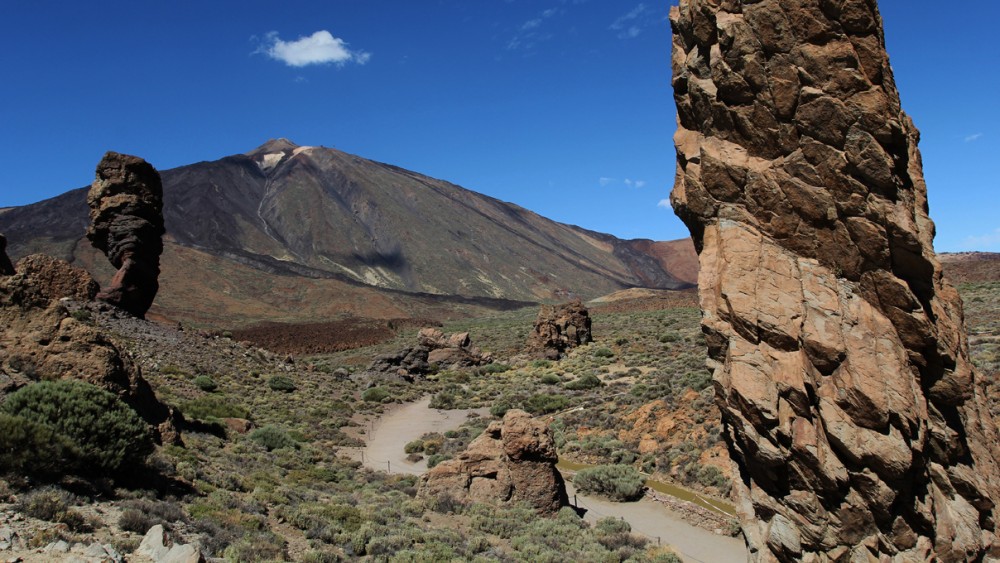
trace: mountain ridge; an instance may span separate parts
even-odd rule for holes
[[[554,301],[575,297],[590,298],[630,287],[680,289],[694,285],[693,249],[685,250],[684,241],[623,240],[577,226],[552,221],[520,206],[408,170],[325,147],[300,146],[280,137],[247,152],[161,171],[164,188],[164,216],[167,227],[164,271],[186,265],[170,263],[188,249],[271,275],[300,277],[417,295],[458,296],[516,302]],[[0,215],[0,231],[8,235],[12,258],[42,251],[74,262],[86,262],[101,270],[80,239],[88,224],[85,187],[34,204],[10,209]],[[172,318],[169,291],[159,303],[165,317]],[[691,260],[671,260],[671,255],[691,254]]]

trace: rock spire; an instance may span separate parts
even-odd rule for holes
[[[162,237],[164,232],[162,186],[159,174],[153,167],[141,158],[108,151],[97,166],[96,177],[87,196],[91,222],[86,235],[95,247],[104,252],[113,266],[118,269],[109,286],[96,296],[142,319],[152,303],[158,290],[159,258],[163,248]]]
[[[1000,445],[968,353],[960,297],[944,279],[932,246],[934,227],[929,217],[916,128],[902,109],[885,49],[881,19],[875,0],[683,0],[671,12],[673,85],[679,125],[675,138],[678,164],[672,204],[692,233],[700,259],[699,295],[718,401],[726,428],[726,438],[740,474],[734,489],[753,560],[809,561],[920,560],[970,561],[1000,556],[996,531],[1000,493]]]

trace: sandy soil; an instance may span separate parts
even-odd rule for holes
[[[708,563],[742,563],[748,560],[742,539],[723,537],[686,523],[661,505],[647,498],[634,503],[616,503],[575,493],[571,483],[567,482],[567,491],[571,500],[575,498],[580,507],[587,509],[585,519],[592,522],[607,516],[623,518],[631,524],[633,531],[670,547],[686,561]],[[442,432],[458,428],[472,411],[464,410],[441,411],[428,408],[430,396],[419,401],[394,407],[373,423],[373,429],[366,438],[367,446],[353,453],[368,467],[378,470],[419,475],[426,471],[426,461],[414,463],[407,461],[403,446],[428,432]],[[488,416],[487,409],[477,409],[479,415]]]

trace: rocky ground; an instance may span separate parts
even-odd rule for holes
[[[560,361],[535,360],[520,354],[538,310],[530,309],[445,325],[445,332],[470,332],[472,341],[497,358],[496,366],[442,371],[411,383],[389,380],[356,384],[350,376],[366,369],[375,356],[414,345],[415,329],[374,346],[307,357],[271,352],[224,335],[137,320],[102,306],[69,304],[75,322],[113,333],[161,399],[184,414],[188,424],[182,431],[184,446],[161,447],[149,462],[167,480],[142,486],[108,483],[95,487],[65,481],[58,490],[71,493],[41,518],[31,516],[27,504],[38,484],[12,479],[0,484],[0,556],[35,561],[69,556],[62,549],[84,559],[95,544],[132,555],[152,525],[164,524],[177,542],[198,544],[207,556],[324,561],[336,557],[374,556],[384,549],[439,549],[470,558],[509,551],[515,538],[520,546],[536,541],[543,528],[502,529],[499,521],[524,519],[515,513],[461,509],[442,500],[416,500],[417,479],[402,475],[389,476],[361,468],[347,456],[366,434],[365,422],[390,404],[408,402],[431,392],[436,408],[497,405],[529,409],[550,423],[561,458],[590,463],[628,463],[651,474],[658,480],[682,484],[724,500],[730,474],[706,370],[697,310],[657,295],[632,295],[609,311],[592,305],[594,344],[573,350]],[[962,283],[974,360],[990,382],[996,382],[1000,358],[1000,289],[993,280]],[[563,530],[568,549],[604,549],[595,530]],[[464,432],[441,434],[443,460],[458,453],[475,435]],[[253,437],[267,426],[288,440],[270,449]],[[704,516],[679,504],[671,508],[695,521]]]

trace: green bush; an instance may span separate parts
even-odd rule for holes
[[[408,443],[404,446],[404,452],[408,454],[419,453],[424,451],[424,442],[421,440],[415,440]]]
[[[610,358],[614,356],[613,351],[608,348],[599,348],[594,351],[593,355],[597,357],[604,358]]]
[[[510,403],[509,399],[500,399],[491,406],[489,411],[491,415],[496,418],[503,418],[507,411],[514,407]]]
[[[273,425],[267,425],[256,430],[250,434],[249,439],[254,442],[262,446],[269,451],[282,448],[297,448],[298,444],[289,435],[283,428]]]
[[[643,496],[645,480],[639,472],[633,467],[624,465],[603,465],[581,470],[573,477],[573,482],[578,491],[587,494],[597,494],[618,502],[624,502],[637,500]]]
[[[51,429],[68,440],[81,471],[116,471],[124,467],[143,463],[155,447],[149,427],[134,410],[109,392],[87,383],[61,380],[41,382],[24,387],[9,395],[2,408],[8,414]]]
[[[59,434],[51,427],[2,412],[0,412],[0,452],[4,452],[0,459],[0,473],[11,473],[21,475],[54,476],[65,472],[68,465],[72,464],[76,455],[72,444],[68,438]]]
[[[270,378],[268,382],[269,387],[274,391],[289,392],[296,390],[296,386],[291,378],[281,375],[277,375]]]
[[[200,389],[207,392],[211,392],[216,390],[218,386],[214,380],[210,376],[204,375],[200,375],[193,380],[193,384]]]
[[[533,414],[543,414],[555,412],[565,409],[570,401],[566,397],[561,395],[543,394],[537,394],[530,397],[525,403],[525,410]]]
[[[558,375],[550,373],[546,373],[540,378],[541,383],[548,385],[552,385],[560,383],[562,380]]]
[[[569,390],[588,390],[603,385],[602,381],[596,376],[592,374],[587,374],[579,378],[566,384],[564,387]]]
[[[501,363],[492,363],[487,365],[480,368],[480,372],[486,374],[494,374],[503,373],[510,370],[511,366]]]
[[[390,396],[389,391],[382,387],[372,387],[364,391],[361,396],[362,399],[367,402],[381,402]]]
[[[181,410],[187,418],[209,421],[225,418],[249,418],[249,411],[245,408],[236,404],[229,399],[222,396],[212,395],[206,395],[181,404]]]

